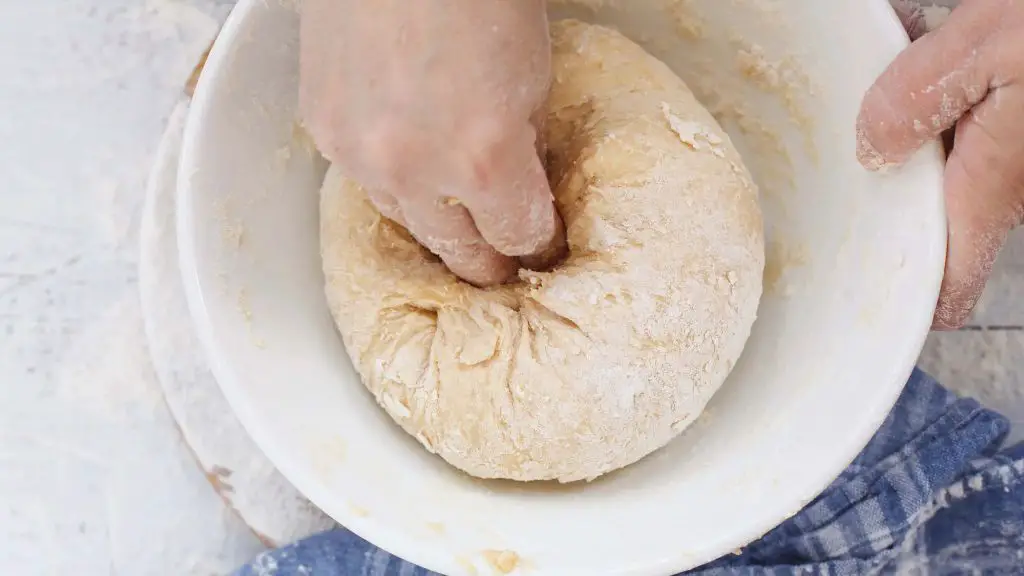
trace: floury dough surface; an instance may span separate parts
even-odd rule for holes
[[[754,321],[762,287],[764,244],[757,189],[727,135],[672,71],[616,31],[573,21],[552,24],[554,74],[544,135],[548,144],[548,170],[557,205],[566,222],[571,255],[551,273],[523,271],[519,283],[485,291],[459,281],[400,228],[379,215],[360,188],[332,168],[325,181],[321,199],[321,233],[327,298],[350,357],[379,404],[425,447],[471,475],[487,478],[571,481],[594,478],[634,462],[669,442],[696,419],[737,361]]]

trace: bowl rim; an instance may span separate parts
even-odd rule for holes
[[[363,516],[346,507],[325,505],[338,499],[309,478],[305,468],[266,428],[255,414],[240,377],[217,338],[205,296],[197,252],[193,213],[194,197],[189,170],[193,165],[205,118],[212,114],[210,92],[222,70],[230,66],[230,56],[239,46],[242,31],[263,0],[239,0],[232,9],[211,48],[193,96],[182,140],[178,175],[176,227],[179,265],[187,303],[198,337],[216,380],[238,420],[268,458],[299,491],[344,527],[370,543],[406,561],[441,573],[452,564],[431,552],[429,543],[410,538],[380,520]],[[850,430],[848,448],[834,451],[827,465],[818,465],[805,476],[814,480],[804,484],[817,487],[807,492],[804,504],[808,503],[841,474],[879,429],[904,389],[901,384],[865,412],[857,429]],[[699,559],[698,566],[728,553],[728,548],[696,557],[681,546],[676,555],[638,559],[629,566],[629,574],[673,573]],[[755,541],[792,515],[779,506],[779,514],[759,514],[761,521],[751,522],[734,533],[746,543]],[[886,0],[872,0],[868,8],[882,11],[879,24],[890,28],[879,33],[897,36],[905,47],[910,43],[896,14]],[[904,380],[911,375],[930,328],[930,317],[927,324],[914,327],[917,338],[907,344],[915,354],[893,368]],[[939,261],[928,292],[937,300],[944,267]],[[943,248],[946,241],[946,217],[944,204],[940,203],[940,226]],[[941,146],[933,144],[936,169],[941,172],[944,159]]]

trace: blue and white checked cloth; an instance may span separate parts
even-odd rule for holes
[[[737,555],[729,556],[687,574],[695,576],[784,576],[797,575],[1024,576],[1024,445],[998,452],[1009,427],[1006,419],[971,400],[957,398],[919,370],[913,374],[898,402],[875,437],[848,469],[809,506]],[[236,576],[425,576],[432,573],[390,555],[340,528],[264,554],[237,572]]]

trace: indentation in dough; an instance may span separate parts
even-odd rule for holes
[[[756,188],[740,157],[717,122],[670,69],[616,31],[573,21],[552,23],[553,76],[543,133],[552,192],[565,224],[570,253],[563,263],[548,272],[521,270],[518,283],[483,290],[460,281],[398,225],[380,216],[361,188],[332,167],[321,191],[321,245],[328,303],[347,350],[364,383],[394,420],[423,446],[474,477],[520,480],[586,481],[632,463],[669,442],[698,416],[738,359],[756,315],[764,271],[764,240]]]

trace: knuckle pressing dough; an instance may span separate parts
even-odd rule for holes
[[[474,477],[521,480],[589,480],[632,463],[666,444],[696,419],[733,367],[751,331],[762,289],[764,241],[757,189],[736,150],[716,121],[669,68],[616,31],[575,21],[552,23],[553,75],[545,133],[549,176],[557,206],[566,223],[570,256],[550,273],[522,270],[519,283],[483,290],[458,280],[400,227],[379,215],[359,186],[330,168],[321,193],[321,241],[328,303],[349,354],[365,384],[388,414],[423,446]]]

